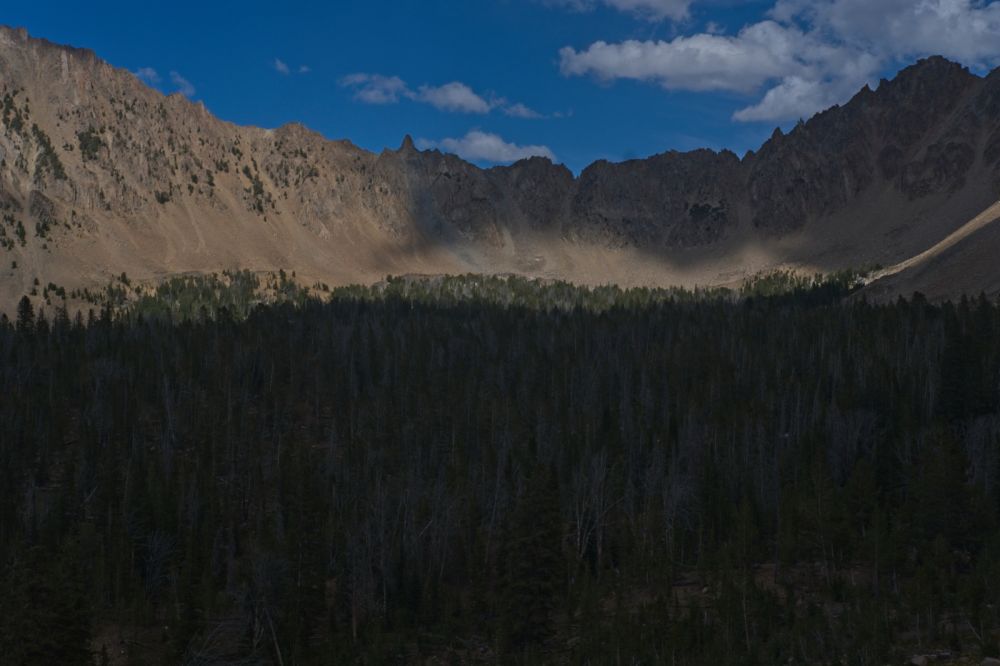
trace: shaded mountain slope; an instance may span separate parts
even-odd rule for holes
[[[826,270],[872,264],[893,265],[938,243],[1000,197],[1000,73],[980,78],[939,57],[921,61],[873,91],[865,88],[846,105],[829,109],[741,159],[730,152],[671,152],[622,163],[596,162],[576,177],[564,167],[539,158],[483,170],[452,155],[418,151],[407,137],[400,149],[374,154],[345,141],[331,141],[297,124],[270,130],[230,125],[179,95],[164,96],[89,52],[32,38],[23,30],[0,28],[0,303],[7,307],[37,281],[67,286],[100,286],[123,271],[140,280],[182,272],[208,272],[231,268],[295,270],[302,282],[372,282],[389,273],[509,272],[589,283],[652,284],[725,284],[761,270],[780,267]]]
[[[982,293],[995,298],[1000,292],[1000,204],[998,202],[928,250],[875,274],[865,293],[871,298],[882,300],[918,292],[933,300],[943,300],[958,294],[974,296]]]

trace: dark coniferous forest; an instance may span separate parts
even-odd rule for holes
[[[983,298],[933,306],[920,297],[877,306],[850,294],[847,282],[811,283],[773,290],[764,279],[741,294],[590,290],[512,280],[463,278],[417,283],[397,279],[380,289],[347,289],[260,305],[209,290],[184,305],[151,298],[76,316],[23,302],[14,321],[0,323],[0,651],[4,664],[801,664],[900,664],[913,654],[1000,656],[1000,308]]]

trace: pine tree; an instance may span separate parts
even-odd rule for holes
[[[4,580],[5,594],[0,602],[0,653],[4,663],[13,666],[33,666],[37,664],[64,664],[68,666],[90,666],[93,662],[89,646],[90,634],[90,616],[84,591],[82,573],[71,548],[57,554],[36,546],[28,551],[23,559],[10,567]]]
[[[508,538],[503,576],[504,588],[501,597],[501,646],[515,654],[540,645],[553,635],[553,610],[565,584],[565,562],[562,550],[562,532],[560,524],[557,477],[552,471],[537,469],[528,481],[525,493],[518,503],[513,514]]]
[[[19,302],[17,308],[17,330],[27,332],[33,330],[35,321],[34,310],[31,301],[27,296],[23,296]]]

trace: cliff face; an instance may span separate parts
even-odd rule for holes
[[[878,255],[896,260],[921,244],[930,245],[1000,197],[1000,73],[981,78],[942,58],[923,60],[874,90],[864,89],[846,105],[823,112],[786,135],[777,132],[760,150],[741,159],[729,152],[668,153],[618,164],[595,162],[576,179],[566,168],[538,158],[485,170],[438,151],[419,152],[408,137],[399,150],[373,154],[344,141],[330,141],[296,124],[272,130],[233,126],[179,95],[165,97],[89,52],[30,38],[23,30],[0,30],[0,301],[24,294],[36,278],[69,286],[101,283],[124,271],[141,279],[184,271],[210,271],[238,267],[262,270],[293,269],[308,278],[332,282],[366,281],[403,272],[510,271],[593,282],[652,283],[724,282],[736,273],[797,264],[827,268],[859,264]],[[837,236],[839,226],[869,233]],[[747,247],[767,248],[748,260]]]

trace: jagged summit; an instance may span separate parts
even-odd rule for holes
[[[892,80],[773,138],[741,159],[729,151],[668,152],[622,163],[595,162],[575,178],[567,168],[540,157],[485,170],[437,150],[419,151],[408,135],[398,150],[375,155],[344,140],[331,141],[297,123],[270,130],[232,125],[181,96],[166,97],[85,50],[57,46],[16,29],[0,28],[0,303],[10,303],[39,282],[68,286],[102,286],[112,274],[152,280],[177,272],[208,272],[231,268],[295,270],[302,279],[336,283],[377,281],[387,273],[508,272],[593,283],[652,284],[725,284],[768,267],[799,266],[812,270],[897,262],[936,243],[1000,198],[1000,95],[995,74],[983,79],[942,58],[926,58]]]
[[[413,139],[411,135],[408,134],[404,136],[403,141],[399,150],[399,152],[404,153],[410,153],[410,154],[419,152],[416,147]]]
[[[969,68],[961,64],[939,55],[935,55],[920,59],[899,71],[889,84],[904,85],[912,81],[935,81],[952,77],[970,79],[976,79],[981,78],[971,72]]]

